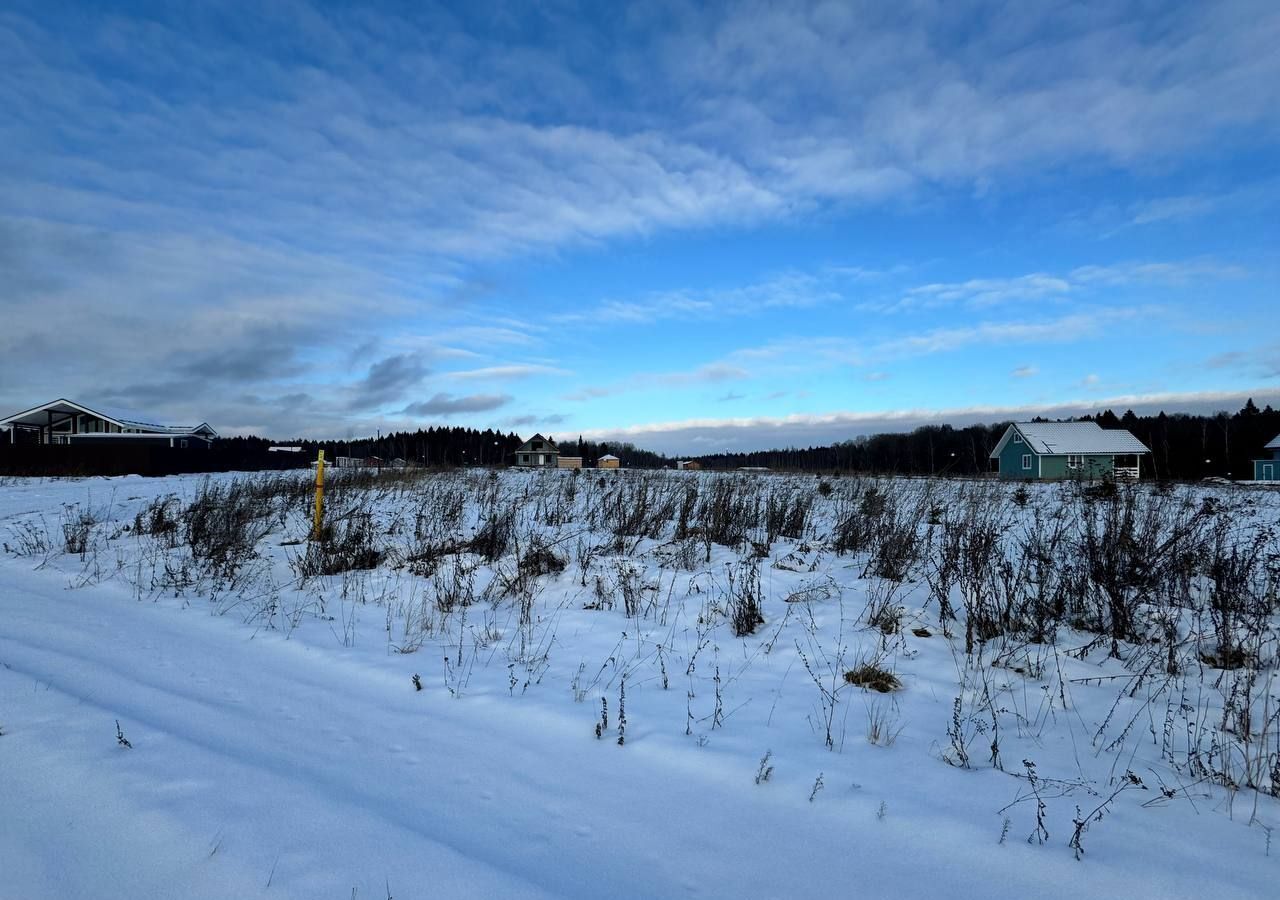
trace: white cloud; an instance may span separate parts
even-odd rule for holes
[[[1073,314],[1043,321],[990,321],[968,326],[938,328],[926,332],[887,339],[875,346],[870,354],[874,357],[889,359],[949,352],[973,345],[1003,345],[1027,343],[1070,343],[1100,332],[1106,324],[1134,318],[1140,312],[1136,309],[1112,309]]]
[[[717,383],[728,381],[746,379],[750,373],[742,367],[723,362],[704,364],[693,370],[686,372],[665,373],[655,376],[655,380],[663,384],[678,385]]]
[[[462,396],[456,396],[446,393],[437,393],[428,399],[411,403],[400,411],[400,415],[414,418],[421,417],[437,417],[452,416],[491,411],[507,404],[513,399],[510,395],[500,394],[481,394]]]
[[[994,306],[1015,301],[1062,296],[1071,290],[1070,282],[1041,272],[1013,278],[977,279],[956,283],[936,283],[919,286],[908,291],[906,296],[893,307],[898,309],[927,308],[959,304],[977,308]]]
[[[230,58],[183,14],[144,23],[121,15],[105,20],[84,54],[54,53],[67,40],[55,19],[11,14],[0,26],[12,55],[0,102],[11,114],[0,132],[10,162],[42,157],[59,178],[10,179],[3,187],[11,208],[98,222],[212,223],[287,242],[302,234],[329,249],[377,246],[378,251],[473,259],[721,223],[747,224],[808,213],[828,203],[876,203],[943,183],[987,184],[1002,175],[1076,159],[1131,167],[1178,155],[1249,126],[1276,129],[1280,64],[1273,53],[1280,12],[1265,4],[1242,16],[1194,6],[1143,11],[1145,28],[1134,27],[1133,13],[1101,13],[1091,29],[1051,6],[1023,9],[974,33],[946,8],[911,16],[830,15],[825,9],[738,4],[727,13],[686,9],[659,28],[621,33],[625,51],[574,22],[585,58],[571,66],[549,48],[520,42],[509,34],[459,34],[456,20],[418,21],[299,3],[289,6],[293,56],[255,46]],[[145,60],[145,77],[114,78],[108,93],[90,60],[131,72]],[[264,7],[245,23],[248,32],[272,33],[279,15]],[[177,96],[180,84],[220,85],[191,99]],[[412,53],[386,34],[404,35]]]
[[[898,312],[959,306],[974,310],[1033,300],[1053,302],[1071,295],[1080,296],[1103,289],[1139,284],[1185,285],[1195,281],[1239,278],[1248,274],[1242,267],[1220,263],[1209,258],[1172,261],[1138,261],[1078,267],[1065,275],[1037,273],[1011,277],[972,279],[960,282],[937,282],[910,288],[898,300],[888,303],[866,302],[860,307],[871,311]]]
[[[1202,195],[1184,195],[1158,198],[1135,205],[1129,224],[1142,225],[1171,221],[1180,221],[1200,217],[1212,211],[1220,202],[1218,198]]]
[[[1071,279],[1082,284],[1112,286],[1117,286],[1141,283],[1180,285],[1203,279],[1227,279],[1244,277],[1249,272],[1238,265],[1225,264],[1210,260],[1190,260],[1169,262],[1134,262],[1109,265],[1093,265],[1080,267],[1072,271]]]
[[[456,380],[510,380],[523,379],[538,376],[567,376],[574,373],[558,367],[540,364],[507,364],[446,373],[446,377]]]
[[[645,324],[669,319],[722,320],[728,317],[751,315],[778,309],[806,309],[841,300],[839,283],[870,278],[868,271],[854,268],[811,273],[787,272],[746,286],[698,290],[676,290],[653,292],[631,300],[609,299],[587,312],[564,314],[555,317],[556,321],[591,324]]]

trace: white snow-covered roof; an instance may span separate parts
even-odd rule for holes
[[[607,454],[598,458],[601,460],[618,460],[619,458],[611,454]]]
[[[1128,431],[1123,429],[1103,429],[1095,422],[1075,422],[1071,423],[1013,423],[990,456],[996,458],[1015,432],[1021,435],[1029,449],[1040,455],[1091,454],[1141,454],[1150,452],[1148,448]]]
[[[1264,447],[1265,449],[1272,450],[1280,450],[1280,435],[1279,435]]]

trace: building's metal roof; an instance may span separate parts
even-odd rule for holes
[[[1071,423],[1016,423],[1011,426],[991,456],[996,457],[1015,431],[1022,436],[1031,452],[1041,455],[1092,454],[1143,454],[1151,451],[1128,431],[1123,429],[1103,429],[1095,422],[1075,422]]]
[[[1264,447],[1265,449],[1272,450],[1280,450],[1280,435],[1279,435]]]

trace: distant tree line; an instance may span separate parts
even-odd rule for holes
[[[272,441],[255,436],[223,438],[215,444],[220,455],[244,459],[247,468],[307,466],[323,448],[327,462],[340,457],[376,457],[387,463],[397,458],[424,467],[440,466],[497,465],[511,462],[515,449],[522,443],[519,435],[489,429],[481,430],[458,427],[434,427],[412,432],[399,432],[348,440],[320,440],[300,438],[282,441]],[[295,446],[303,448],[301,453],[268,452],[270,446]]]
[[[218,461],[228,467],[250,469],[303,467],[315,459],[318,450],[324,449],[327,461],[339,456],[367,458],[375,456],[387,464],[398,458],[423,467],[492,466],[511,465],[522,440],[518,434],[458,427],[433,427],[412,432],[401,432],[344,441],[301,439],[274,441],[252,436],[219,439],[215,445]],[[558,442],[551,436],[546,436],[557,444],[563,456],[580,456],[588,467],[594,466],[599,457],[609,454],[619,456],[624,466],[631,468],[661,468],[671,461],[659,454],[637,448],[631,443],[585,441],[582,437]],[[302,447],[302,453],[269,452],[268,448],[277,445]]]
[[[705,468],[730,468],[758,466],[787,471],[970,475],[991,471],[989,454],[1007,427],[1005,423],[954,428],[948,425],[927,425],[908,433],[891,433],[860,437],[828,446],[707,455],[696,458]],[[1237,413],[1219,412],[1213,415],[1167,414],[1140,417],[1130,410],[1119,416],[1109,409],[1092,416],[1079,417],[1078,421],[1096,421],[1104,428],[1126,428],[1153,451],[1149,460],[1144,460],[1144,471],[1157,477],[1189,480],[1212,476],[1252,478],[1252,460],[1263,457],[1263,446],[1280,433],[1280,414],[1269,405],[1260,410],[1251,398]]]

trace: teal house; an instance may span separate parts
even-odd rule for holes
[[[1102,429],[1096,422],[1044,423],[1011,423],[989,458],[998,462],[998,473],[1002,479],[1047,480],[1076,478],[1083,479],[1139,479],[1141,458],[1151,451],[1126,429]]]
[[[1265,450],[1270,451],[1270,459],[1254,460],[1254,481],[1280,482],[1280,436],[1278,436],[1265,446]]]

